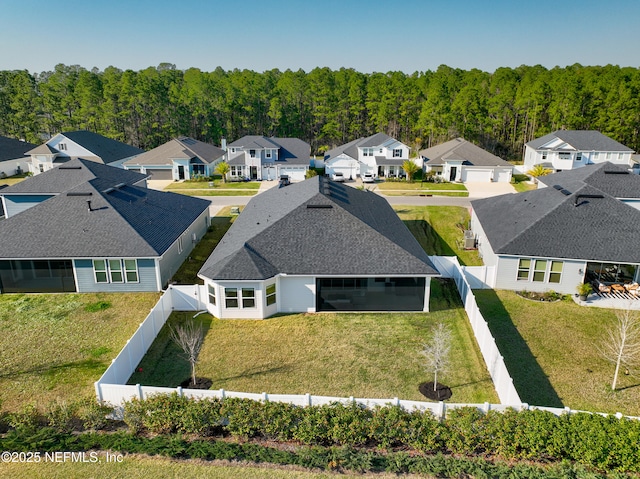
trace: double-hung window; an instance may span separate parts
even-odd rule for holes
[[[242,288],[242,307],[245,308],[254,308],[255,306],[255,290],[252,288]]]
[[[269,306],[276,303],[276,283],[269,285],[266,288],[266,305]]]
[[[550,269],[548,282],[553,283],[560,283],[562,274],[563,266],[563,261],[551,261],[551,265]]]
[[[213,305],[216,305],[216,295],[215,288],[214,286],[209,284],[208,287],[208,291],[209,303]]]
[[[517,276],[517,280],[522,281],[528,281],[531,267],[531,260],[522,258],[519,261]]]
[[[139,282],[139,276],[137,260],[133,259],[98,259],[93,261],[94,278],[96,283],[135,283]]]
[[[238,300],[238,292],[237,288],[225,288],[225,304],[226,308],[238,308],[239,305]]]
[[[396,158],[401,158],[402,156],[402,149],[394,149],[393,152],[393,157]]]
[[[534,263],[533,282],[545,282],[545,277],[547,264],[547,260],[535,260]]]

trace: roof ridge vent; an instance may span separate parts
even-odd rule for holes
[[[574,206],[578,206],[583,203],[579,203],[579,199],[584,198],[603,199],[605,195],[597,194],[577,194],[574,199]]]
[[[604,170],[604,174],[621,175],[626,175],[631,174],[627,171],[611,170]]]
[[[58,169],[63,170],[80,170],[83,168],[80,166],[66,166],[62,165],[58,167]]]
[[[334,207],[330,204],[308,204],[306,205],[307,209],[331,209]]]
[[[67,191],[66,196],[70,197],[87,196],[92,196],[92,192],[68,192]]]

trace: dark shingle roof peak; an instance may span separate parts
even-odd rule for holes
[[[266,279],[279,273],[311,275],[322,274],[350,275],[395,274],[438,274],[422,249],[385,200],[380,196],[332,182],[322,177],[316,177],[281,189],[273,188],[252,199],[206,262],[199,274],[207,278],[223,280],[240,279]],[[363,254],[353,254],[354,250]]]
[[[463,164],[471,166],[492,166],[513,167],[510,163],[466,140],[462,138],[457,138],[446,142],[420,151],[420,156],[428,159],[425,164],[433,166],[441,165],[448,160],[458,160],[463,161]]]
[[[558,130],[526,143],[526,145],[534,149],[542,149],[545,145],[554,140],[558,139],[570,146],[573,150],[582,151],[624,152],[632,152],[633,150],[622,144],[595,130]]]
[[[0,136],[0,162],[10,160],[19,159],[23,159],[32,148],[36,147],[36,145],[23,141],[11,138]]]

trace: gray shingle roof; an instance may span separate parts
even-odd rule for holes
[[[283,138],[259,136],[255,135],[247,135],[229,144],[227,148],[240,148],[244,150],[255,149],[278,149],[278,163],[285,163],[293,165],[303,165],[308,166],[310,162],[310,145],[302,140],[295,138]]]
[[[273,188],[252,199],[208,259],[199,274],[210,279],[223,280],[257,280],[269,278],[279,273],[310,275],[438,275],[437,271],[415,239],[384,198],[366,191],[362,191],[318,177],[282,188]]]
[[[79,130],[81,131],[63,132],[61,135],[80,145],[94,154],[96,159],[105,164],[108,164],[143,153],[144,150],[103,136],[86,130]],[[29,152],[30,153],[38,153],[44,146],[53,152],[58,152],[52,148],[45,144]]]
[[[640,211],[618,200],[603,190],[610,189],[609,183],[621,178],[624,183],[629,178],[625,175],[609,175],[602,189],[579,180],[563,182],[564,193],[553,186],[514,195],[505,195],[472,201],[472,207],[482,227],[493,250],[497,254],[636,263],[640,262]],[[591,167],[588,166],[568,172],[583,175],[583,170]],[[599,195],[601,198],[585,198],[578,195]],[[597,171],[591,180],[597,178]]]
[[[595,130],[559,130],[526,143],[526,145],[534,149],[539,149],[545,144],[557,138],[570,145],[574,149],[578,151],[595,151],[628,152],[633,150]]]
[[[384,133],[377,133],[368,137],[359,138],[345,144],[341,145],[326,152],[323,160],[328,161],[344,153],[354,159],[358,159],[358,148],[363,147],[376,147],[384,144],[390,141],[396,141],[395,139]]]
[[[0,136],[0,162],[9,160],[20,159],[26,159],[27,152],[35,147],[36,145],[26,142],[2,136]]]
[[[609,195],[615,198],[622,199],[640,198],[640,175],[633,174],[629,172],[628,168],[608,162],[606,162],[587,166],[573,170],[567,170],[537,178],[543,184],[551,187],[556,184],[561,185],[570,190],[579,188],[584,185],[590,185],[599,189]]]
[[[437,166],[442,165],[448,160],[462,160],[463,164],[471,166],[512,167],[512,164],[462,138],[455,139],[420,151],[420,155],[428,160],[424,163],[431,166]]]
[[[171,165],[173,159],[187,159],[194,163],[203,163],[210,164],[224,156],[225,151],[213,145],[206,143],[187,137],[179,137],[171,140],[151,150],[124,162],[126,166],[135,165]]]
[[[146,175],[86,160],[76,159],[70,161],[59,167],[51,169],[44,173],[34,176],[14,185],[2,190],[2,194],[36,194],[51,193],[55,194],[69,191],[77,186],[92,180],[103,181],[114,185],[119,183],[134,184],[143,180],[149,176]]]
[[[95,177],[66,190],[58,195],[5,220],[0,223],[0,258],[67,258],[112,256],[117,257],[156,257],[163,254],[177,239],[209,206],[209,202],[201,199],[143,188],[128,183],[115,189],[114,177]],[[46,178],[53,173],[61,173],[57,167],[32,179]],[[93,167],[89,161],[73,160],[82,163],[82,169]],[[126,171],[98,164],[107,170]],[[87,200],[91,200],[92,212],[88,210]],[[69,172],[78,170],[61,170]]]

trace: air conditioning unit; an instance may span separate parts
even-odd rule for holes
[[[465,230],[464,233],[464,249],[475,249],[476,247],[476,240],[473,231],[469,230]]]

